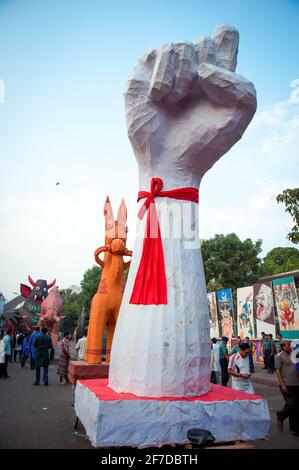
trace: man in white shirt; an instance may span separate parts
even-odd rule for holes
[[[212,343],[211,366],[211,382],[217,384],[221,383],[220,382],[219,374],[220,372],[219,351],[219,344],[217,344],[217,339],[213,337],[211,341]]]
[[[85,358],[86,347],[87,341],[87,328],[85,328],[83,333],[83,337],[79,339],[76,345],[75,349],[77,350],[78,354],[78,359],[80,360],[84,360]]]
[[[232,377],[232,388],[246,393],[255,394],[250,380],[250,365],[249,361],[250,345],[247,343],[242,343],[240,346],[240,350],[231,356],[229,362],[228,368],[228,372]]]

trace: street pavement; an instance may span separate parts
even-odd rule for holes
[[[45,387],[42,382],[40,386],[32,386],[35,379],[35,371],[31,371],[27,360],[26,368],[21,368],[18,363],[8,363],[9,380],[0,379],[0,449],[92,449],[91,442],[86,438],[84,428],[80,423],[77,430],[73,430],[73,414],[74,390],[71,385],[59,385],[59,378],[56,372],[57,368],[59,347],[49,369],[49,386]],[[275,376],[266,373],[261,367],[257,366],[256,372],[252,377],[254,391],[268,400],[271,417],[271,425],[268,439],[254,441],[254,447],[258,449],[299,449],[299,437],[293,436],[288,429],[288,422],[285,420],[285,431],[279,432],[276,427],[276,411],[282,408],[284,401],[276,384]]]
[[[269,409],[271,417],[271,422],[268,439],[264,440],[258,440],[254,442],[254,447],[260,449],[299,449],[299,437],[292,434],[289,430],[289,424],[288,420],[284,420],[284,431],[282,432],[278,431],[276,424],[276,412],[284,406],[284,401],[279,388],[275,373],[271,374],[264,370],[262,364],[255,364],[255,372],[251,377],[252,384],[255,392],[268,400]]]

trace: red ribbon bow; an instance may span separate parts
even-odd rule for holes
[[[151,192],[143,191],[139,191],[137,202],[145,198],[146,199],[138,214],[140,220],[148,209],[148,215],[147,220],[142,254],[132,293],[130,300],[130,304],[143,304],[147,305],[158,304],[167,304],[167,291],[163,249],[160,228],[155,205],[155,197],[166,197],[198,203],[199,197],[198,189],[192,188],[180,188],[162,192],[163,182],[161,178],[152,178],[151,183]]]

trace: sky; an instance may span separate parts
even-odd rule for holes
[[[237,73],[251,80],[257,89],[258,109],[243,137],[203,178],[200,189],[199,234],[201,239],[234,232],[242,239],[263,240],[263,255],[276,246],[295,246],[285,238],[293,222],[275,198],[283,189],[298,187],[299,82],[298,38],[299,0],[230,0],[138,1],[132,0],[108,2],[100,0],[0,0],[0,289],[8,300],[18,294],[20,282],[27,283],[28,273],[33,278],[56,279],[60,289],[79,284],[85,271],[94,264],[93,253],[104,241],[103,206],[108,194],[116,213],[123,196],[128,208],[128,249],[133,248],[136,225],[138,181],[137,165],[127,136],[123,95],[126,80],[140,57],[148,50],[167,42],[191,41],[201,35],[210,35],[218,24],[228,23],[238,28],[240,37]]]

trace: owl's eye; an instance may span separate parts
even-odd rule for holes
[[[41,288],[37,286],[35,289],[37,290],[35,291],[39,291],[40,289]]]

